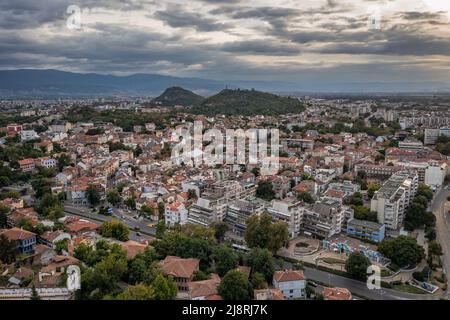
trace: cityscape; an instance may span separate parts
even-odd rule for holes
[[[53,1],[43,4],[15,0],[0,3],[0,45],[0,300],[169,300],[187,303],[183,315],[205,314],[213,317],[224,310],[194,308],[191,301],[260,301],[281,300],[298,305],[315,300],[449,300],[448,277],[450,270],[450,85],[449,8],[437,1],[310,1],[189,1]],[[267,315],[263,305],[235,305],[228,315]]]

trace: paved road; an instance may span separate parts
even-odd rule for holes
[[[447,197],[450,195],[450,191],[444,188],[437,192],[433,201],[432,208],[433,212],[436,217],[436,228],[437,240],[442,245],[443,255],[442,259],[444,271],[448,278],[450,271],[450,215],[447,214],[445,206]],[[448,297],[448,291],[447,294]]]
[[[119,220],[126,224],[130,230],[130,239],[137,241],[145,239],[146,235],[150,235],[154,236],[156,233],[156,228],[149,228],[148,225],[150,221],[144,219],[142,220],[137,220],[120,210],[114,210],[114,214],[110,217],[97,214],[98,213],[93,213],[91,208],[76,205],[66,204],[64,205],[66,214],[73,215],[82,216],[82,217],[95,222],[102,221],[109,221],[115,219]],[[133,231],[135,227],[139,228],[139,232],[143,235],[139,236]]]
[[[353,294],[373,300],[436,300],[440,298],[437,296],[426,294],[413,294],[401,292],[395,290],[383,288],[379,290],[369,290],[365,282],[358,281],[319,270],[307,267],[305,267],[305,275],[308,280],[317,281],[329,286],[340,287],[344,287],[350,290]]]

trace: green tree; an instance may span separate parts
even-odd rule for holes
[[[124,201],[124,203],[128,208],[135,210],[136,208],[136,199],[134,197],[130,197],[128,198]]]
[[[118,191],[116,190],[111,190],[107,195],[107,201],[113,205],[113,206],[117,206],[121,201],[122,200],[120,195]]]
[[[346,262],[345,267],[346,271],[353,277],[357,279],[364,280],[367,278],[367,269],[371,264],[370,260],[364,255],[360,253],[351,253]]]
[[[255,289],[263,289],[268,288],[268,285],[264,276],[264,275],[259,272],[255,272],[252,277],[252,282],[251,280],[252,288]]]
[[[247,265],[251,268],[253,273],[259,272],[263,275],[267,282],[271,282],[275,268],[274,260],[272,254],[269,250],[260,248],[253,248],[249,253],[247,257]]]
[[[213,250],[213,258],[215,265],[216,271],[219,276],[223,277],[228,271],[236,268],[238,263],[238,257],[233,250],[229,247],[222,245],[216,246]]]
[[[226,233],[228,230],[228,225],[224,222],[220,222],[213,224],[214,234],[214,235],[216,239],[219,243],[223,241]]]
[[[275,197],[275,193],[273,189],[273,185],[272,182],[268,181],[260,181],[258,184],[256,192],[256,196],[267,201],[270,201],[274,199]]]
[[[31,300],[41,300],[41,298],[38,293],[36,289],[34,283],[32,286],[32,293],[30,299]]]
[[[135,284],[137,285],[127,287],[127,288],[115,298],[118,300],[154,300],[156,295],[154,290],[153,287],[144,285],[145,284]]]
[[[162,238],[164,236],[166,229],[165,222],[166,221],[162,220],[158,222],[156,228],[156,237],[158,238]]]
[[[305,202],[306,203],[313,204],[315,201],[313,197],[310,193],[306,192],[302,192],[298,194],[297,198],[300,200]]]
[[[140,156],[143,152],[143,150],[141,146],[139,145],[134,149],[133,154],[134,152],[134,157],[139,157],[139,154]]]
[[[145,205],[141,206],[140,215],[145,217],[149,218],[153,216],[154,216],[154,209]]]
[[[101,199],[98,191],[94,186],[90,185],[86,191],[86,195],[87,199],[91,205],[93,207],[94,207],[99,204]]]
[[[416,196],[421,196],[421,195],[425,197],[430,201],[433,199],[433,192],[429,186],[422,184],[421,183],[418,187],[417,191]]]
[[[247,228],[246,229],[245,238],[247,245],[251,248],[257,247],[262,248],[266,248],[275,253],[282,247],[288,243],[289,237],[289,233],[286,224],[280,221],[275,223],[272,222],[272,217],[267,212],[260,215],[253,215],[248,218],[246,224]]]
[[[218,287],[218,292],[221,297],[226,300],[248,300],[250,297],[250,285],[246,275],[236,270],[231,270],[226,273]]]
[[[391,240],[385,240],[381,242],[377,250],[386,257],[392,260],[392,262],[400,267],[405,267],[414,266],[418,264],[425,256],[424,249],[418,244],[416,240],[410,237],[404,236],[400,236],[396,238]]]
[[[59,172],[63,172],[61,171],[66,167],[70,165],[70,157],[66,154],[62,154],[57,158],[58,168]]]
[[[146,272],[147,272],[147,265],[144,259],[138,257],[134,257],[136,258],[129,262],[128,271],[128,282],[132,284],[140,283],[144,281]]]
[[[247,219],[246,224],[245,240],[247,244],[250,248],[257,247],[263,248],[267,248],[270,240],[270,226],[272,222],[272,218],[268,213],[264,213],[260,215],[252,215]]]
[[[369,199],[372,199],[376,191],[378,191],[381,187],[381,185],[377,183],[370,183],[368,187],[368,191],[367,192]]]
[[[7,214],[9,213],[10,209],[10,208],[4,205],[0,205],[0,228],[6,228],[7,224]]]
[[[0,235],[0,260],[3,262],[8,264],[14,262],[16,259],[16,255],[18,254],[17,250],[17,246],[15,242],[10,240],[3,235]]]
[[[436,241],[430,241],[428,245],[428,254],[434,256],[438,257],[443,255],[443,253],[441,245]]]
[[[116,220],[111,220],[113,221],[107,221],[102,224],[99,229],[99,232],[102,236],[116,239],[120,241],[127,241],[129,238],[129,230],[127,226],[121,222]]]
[[[171,276],[166,277],[160,274],[154,279],[154,280],[151,285],[153,287],[155,294],[155,299],[158,300],[172,300],[176,297],[177,293],[177,287],[176,283]]]
[[[159,202],[158,204],[158,208],[159,218],[160,220],[164,219],[165,211],[165,206],[164,202]]]
[[[377,212],[371,211],[370,210],[368,207],[362,206],[352,206],[352,207],[354,211],[354,218],[356,219],[370,221],[374,222],[378,222],[378,219]]]
[[[55,251],[59,254],[61,254],[63,250],[67,252],[68,252],[68,240],[66,239],[58,241],[55,244]]]

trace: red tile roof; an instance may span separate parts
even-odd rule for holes
[[[14,240],[14,241],[27,239],[37,235],[35,233],[31,232],[18,228],[11,228],[13,229],[9,229],[2,232],[0,234],[3,235],[10,240]]]
[[[187,278],[191,278],[195,271],[199,270],[199,259],[184,259],[174,256],[168,256],[160,263],[162,269],[165,274],[175,276],[173,277]]]
[[[285,271],[276,271],[274,274],[273,278],[278,282],[283,282],[294,281],[305,280],[304,274],[303,271],[299,270],[287,270]]]

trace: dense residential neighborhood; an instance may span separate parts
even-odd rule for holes
[[[301,105],[297,111],[274,113],[242,115],[237,112],[225,116],[218,110],[204,114],[188,105],[166,106],[160,101],[149,108],[146,101],[122,99],[3,101],[0,134],[0,299],[212,300],[273,300],[432,299],[447,298],[446,272],[450,271],[447,221],[450,207],[448,185],[450,158],[450,115],[447,102],[438,102],[433,112],[408,100],[393,103],[388,99],[323,99],[304,97],[288,97]],[[279,171],[275,174],[263,174],[261,161],[232,164],[185,163],[172,153],[179,141],[172,138],[181,130],[192,133],[199,122],[204,129],[279,129]],[[381,269],[381,289],[371,290],[366,286],[367,268],[372,265]],[[67,287],[68,268],[74,265],[81,269],[81,288],[73,292]],[[236,91],[237,102],[246,91]]]

